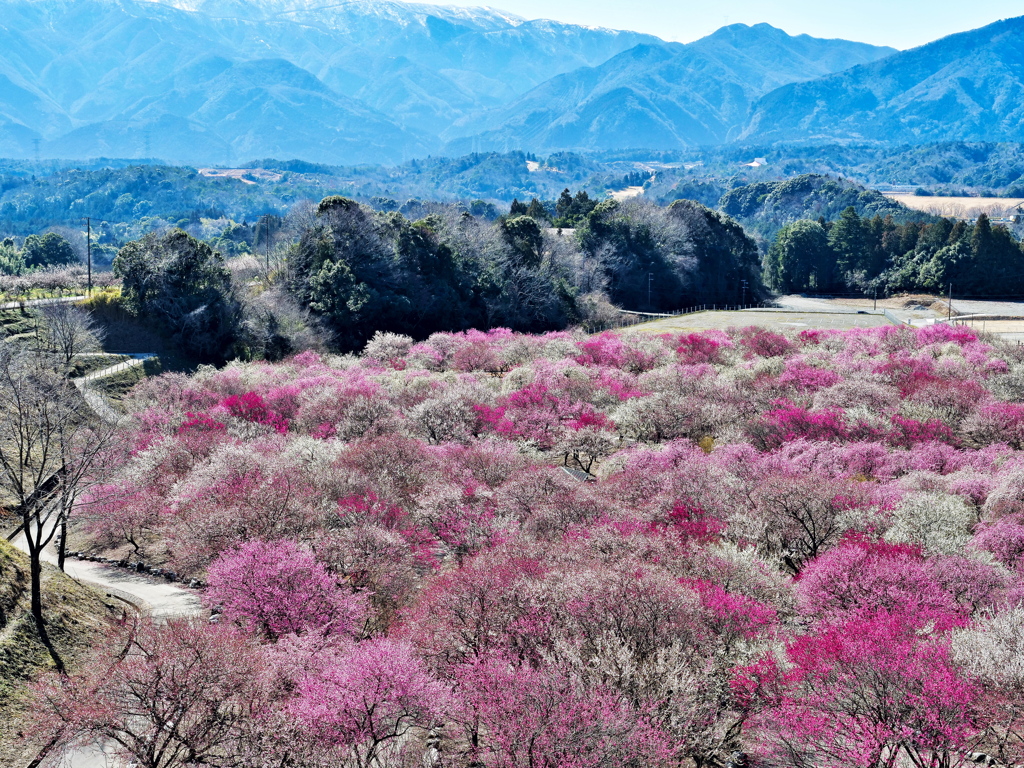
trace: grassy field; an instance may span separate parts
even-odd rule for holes
[[[889,321],[884,316],[850,313],[784,312],[732,311],[709,311],[656,320],[621,329],[621,333],[674,333],[717,329],[722,330],[732,327],[760,326],[777,330],[802,330],[812,328],[840,329],[874,327],[889,325]]]
[[[27,557],[4,541],[0,541],[0,766],[26,766],[38,751],[39,745],[28,742],[20,736],[24,723],[24,700],[27,683],[53,666],[46,650],[38,640],[29,610],[29,581]],[[48,628],[53,643],[69,667],[73,667],[87,649],[97,642],[112,619],[120,617],[124,607],[65,576],[52,566],[44,565],[43,590]]]
[[[1024,203],[1024,198],[978,197],[956,197],[922,196],[903,194],[886,194],[886,196],[912,209],[943,216],[958,218],[974,218],[982,212],[991,217],[998,217],[1011,214],[1014,206]]]

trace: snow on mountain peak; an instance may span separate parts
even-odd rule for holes
[[[380,18],[407,24],[431,16],[484,29],[519,26],[526,20],[506,11],[489,7],[472,7],[450,6],[392,0],[145,0],[180,10],[220,18],[262,19],[287,18],[300,21],[318,21],[329,25],[347,18]]]

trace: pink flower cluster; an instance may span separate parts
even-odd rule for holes
[[[122,475],[88,499],[88,529],[98,547],[138,553],[209,581],[208,599],[247,646],[268,678],[256,723],[288,723],[289,760],[371,766],[423,761],[432,748],[456,765],[582,767],[722,764],[738,748],[762,763],[836,768],[952,765],[981,750],[1011,765],[1024,759],[1024,686],[1006,682],[1006,665],[981,663],[1007,644],[992,637],[1024,600],[1024,439],[1024,354],[961,329],[942,326],[780,334],[760,329],[660,336],[484,333],[438,334],[356,359],[304,354],[276,365],[253,363],[146,381],[133,394],[132,458]]]

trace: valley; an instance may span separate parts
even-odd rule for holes
[[[950,34],[906,51],[847,39],[850,12],[890,26],[904,9],[817,5],[802,14],[817,38],[766,22],[796,3],[687,7],[687,36],[665,21],[653,33],[537,19],[504,10],[380,0],[7,0],[0,26],[0,531],[0,766],[24,768],[940,768],[1024,767],[1024,16],[999,20],[980,5]],[[922,40],[943,9],[918,1]]]

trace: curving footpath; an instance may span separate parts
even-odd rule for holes
[[[130,359],[80,377],[70,379],[82,394],[86,402],[99,418],[111,424],[117,425],[126,418],[111,407],[105,397],[91,389],[87,384],[119,373],[125,370],[142,365],[147,359],[157,356],[153,353],[136,353],[129,355]]]
[[[68,558],[65,562],[65,574],[88,586],[132,603],[142,612],[157,618],[168,618],[174,616],[200,615],[204,610],[198,595],[191,591],[158,579],[127,571],[108,565]],[[112,755],[109,745],[98,744],[75,749],[60,756],[47,756],[39,763],[33,764],[33,768],[125,768]],[[10,543],[24,552],[27,548],[24,535],[20,533]],[[49,546],[43,553],[43,559],[56,566],[57,556]]]

